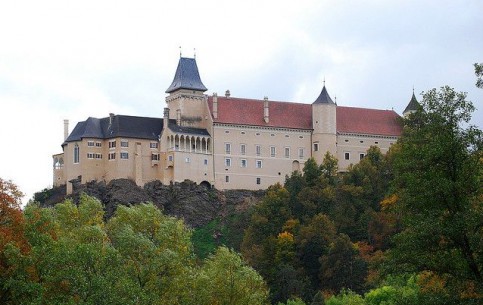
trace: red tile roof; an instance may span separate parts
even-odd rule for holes
[[[312,129],[312,105],[308,104],[274,101],[269,101],[269,123],[265,123],[264,118],[264,101],[261,100],[227,97],[222,96],[218,98],[218,115],[217,120],[213,118],[215,123],[263,126],[302,129]],[[361,108],[337,106],[337,132],[397,136],[401,135],[402,127],[398,120],[399,116],[397,113],[391,110],[381,110]],[[213,117],[213,97],[209,95],[208,100],[209,107]]]
[[[251,99],[218,97],[218,118],[213,121],[219,123],[276,127],[303,129],[312,129],[312,114],[311,105],[307,104],[273,101],[269,101],[269,122],[265,124],[264,117],[264,101]],[[208,100],[210,110],[213,114],[213,98],[211,95]]]
[[[402,132],[402,126],[399,120],[399,115],[392,110],[381,110],[350,107],[338,106],[336,111],[337,115],[336,123],[337,125],[337,132],[351,133],[368,134],[394,136],[399,136]]]

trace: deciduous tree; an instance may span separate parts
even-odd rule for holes
[[[396,236],[395,247],[391,253],[396,265],[394,271],[406,271],[413,272],[430,271],[446,280],[448,289],[452,287],[455,296],[461,295],[462,287],[474,286],[481,298],[482,288],[483,248],[481,244],[483,211],[482,179],[483,175],[482,134],[477,128],[467,125],[475,108],[466,98],[466,94],[456,92],[447,85],[439,90],[433,89],[424,94],[422,102],[423,109],[411,115],[406,119],[403,134],[398,143],[399,147],[394,159],[395,185],[397,192],[397,206],[403,218],[404,230]]]

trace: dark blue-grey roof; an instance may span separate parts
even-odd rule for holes
[[[201,80],[195,58],[185,58],[181,57],[179,61],[175,76],[171,85],[166,91],[166,93],[170,93],[177,90],[181,89],[185,89],[201,91],[207,91],[207,88],[203,84]]]
[[[209,132],[205,129],[188,127],[180,126],[175,124],[175,119],[173,123],[171,119],[168,126],[170,130],[176,133],[179,133],[191,135],[210,136]]]
[[[417,111],[417,110],[421,108],[421,106],[417,100],[415,96],[414,91],[411,99],[409,103],[403,112],[403,114],[407,112]]]
[[[316,104],[335,104],[330,97],[326,89],[325,85],[324,85],[322,90],[320,94],[317,99],[312,103]]]
[[[135,138],[144,139],[157,140],[163,129],[163,119],[159,118],[140,117],[121,115],[114,115],[112,118],[112,122],[110,123],[111,118],[109,117],[99,119],[97,118],[90,117],[85,121],[79,122],[64,142],[80,141],[83,138],[89,138],[106,139],[118,137]]]

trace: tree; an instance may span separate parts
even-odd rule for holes
[[[361,292],[367,272],[367,267],[365,262],[360,257],[357,249],[352,243],[347,235],[343,234],[339,234],[335,240],[331,244],[328,252],[319,258],[320,266],[320,272],[321,288],[328,291],[337,292],[342,288],[350,289],[357,292]]]
[[[425,93],[421,102],[423,109],[411,115],[405,120],[403,133],[397,144],[394,160],[395,187],[396,191],[398,212],[402,215],[403,231],[395,236],[395,249],[390,251],[394,265],[394,273],[403,270],[413,272],[430,271],[444,279],[454,295],[459,298],[465,287],[473,287],[481,296],[482,288],[483,249],[481,241],[483,230],[483,202],[482,185],[483,169],[482,132],[473,126],[467,126],[474,108],[471,102],[466,101],[466,93],[458,93],[446,85],[439,90],[433,89]]]
[[[30,249],[28,243],[25,237],[25,227],[24,218],[20,207],[21,199],[23,195],[12,181],[7,181],[0,178],[0,282],[2,283],[0,287],[0,303],[7,303],[11,298],[11,290],[4,284],[9,276],[11,276],[14,267],[10,265],[5,254],[6,245],[17,247],[21,253],[26,254]]]
[[[220,247],[214,254],[207,259],[202,267],[197,279],[196,290],[198,293],[193,296],[197,304],[203,305],[214,304],[239,305],[264,304],[268,304],[268,291],[262,277],[253,269],[245,264],[238,254],[224,247]]]
[[[319,180],[320,174],[321,176],[321,171],[314,158],[309,158],[305,163],[303,170],[305,180],[308,186],[315,186]]]
[[[474,66],[475,70],[475,74],[477,78],[476,85],[476,87],[481,88],[483,88],[483,63],[477,64],[479,63],[475,63]]]

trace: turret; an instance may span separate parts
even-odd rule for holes
[[[336,110],[337,106],[331,98],[325,86],[325,81],[321,92],[312,105],[312,124],[313,128],[312,147],[312,155],[318,163],[322,163],[323,158],[327,151],[336,156]]]
[[[403,116],[406,117],[410,114],[416,112],[419,108],[420,110],[421,106],[417,100],[414,93],[414,89],[413,92],[412,97],[409,103],[403,112]]]

